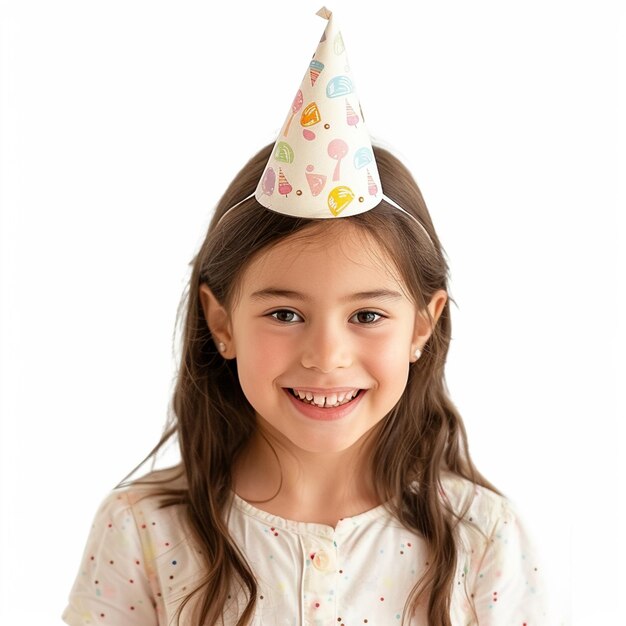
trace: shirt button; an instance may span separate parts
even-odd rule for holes
[[[331,569],[332,565],[330,555],[323,549],[319,549],[321,550],[316,551],[313,557],[313,564],[315,568],[321,571],[327,571]]]

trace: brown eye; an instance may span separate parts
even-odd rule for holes
[[[271,313],[271,317],[272,317],[278,321],[287,323],[295,321],[293,316],[299,317],[297,313],[289,310],[278,310]]]
[[[355,316],[360,324],[372,324],[377,322],[384,317],[379,314],[372,311],[361,311],[357,313],[356,312]]]

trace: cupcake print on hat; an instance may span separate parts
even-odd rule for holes
[[[271,210],[298,217],[319,218],[345,217],[370,210],[382,201],[382,188],[368,133],[348,61],[342,34],[335,26],[331,11],[324,7],[316,13],[328,21],[316,50],[290,106],[284,123],[257,187],[255,196],[259,203]]]

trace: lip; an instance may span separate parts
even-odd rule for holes
[[[295,398],[288,388],[284,388],[283,390],[299,413],[307,418],[319,421],[334,421],[344,418],[355,410],[366,393],[367,389],[361,389],[357,397],[348,403],[334,408],[321,408],[314,405],[307,404]],[[356,389],[355,388],[343,388],[340,390],[345,390]],[[307,390],[313,391],[315,389],[307,388]]]

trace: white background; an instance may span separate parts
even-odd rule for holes
[[[2,4],[0,41],[1,327],[1,445],[0,623],[14,626],[59,624],[95,510],[106,493],[145,457],[160,436],[173,386],[176,312],[191,261],[204,236],[213,207],[235,173],[256,150],[275,139],[326,22],[315,15],[323,1],[208,2],[23,0]],[[466,422],[473,457],[479,469],[515,502],[541,550],[565,624],[616,624],[623,616],[616,608],[624,586],[624,524],[616,496],[625,492],[619,456],[624,454],[624,410],[617,400],[625,310],[618,301],[624,278],[623,203],[618,217],[618,79],[626,70],[619,62],[617,2],[538,1],[358,2],[335,0],[329,4],[342,30],[370,133],[406,160],[422,189],[451,265],[453,336],[446,374],[451,394]]]

